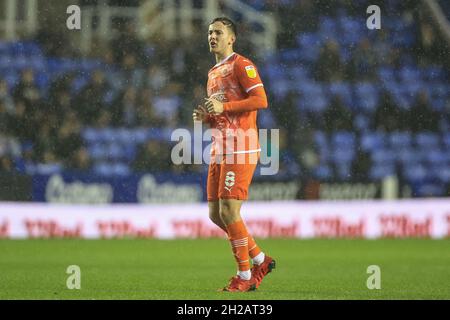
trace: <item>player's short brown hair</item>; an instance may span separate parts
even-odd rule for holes
[[[233,32],[236,37],[237,35],[237,29],[235,23],[230,19],[226,17],[215,17],[210,23],[210,25],[216,22],[221,22]]]

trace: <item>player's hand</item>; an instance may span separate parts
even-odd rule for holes
[[[207,120],[208,114],[207,110],[203,106],[199,105],[198,106],[193,112],[193,120],[195,121],[199,121],[204,122]]]
[[[223,111],[223,103],[213,98],[205,98],[206,102],[205,101],[205,106],[209,113],[214,114],[221,114]]]

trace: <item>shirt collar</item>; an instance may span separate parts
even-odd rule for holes
[[[225,62],[235,54],[235,52],[232,52],[231,54],[215,65],[214,67],[220,66],[221,65]]]

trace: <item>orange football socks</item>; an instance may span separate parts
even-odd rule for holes
[[[249,255],[252,260],[254,258],[261,253],[261,249],[259,247],[256,243],[253,237],[249,234],[248,235],[248,245]]]
[[[248,235],[248,249],[250,258],[253,259],[262,253],[261,249],[259,247],[256,243],[253,237],[249,234]],[[229,237],[228,232],[226,228],[224,230],[221,226],[220,228],[228,235],[228,239],[229,239],[231,243],[231,238]]]
[[[235,258],[238,265],[239,273],[246,272],[250,270],[250,259],[249,255],[248,244],[249,236],[245,225],[243,221],[239,219],[239,221],[227,225],[227,231]]]

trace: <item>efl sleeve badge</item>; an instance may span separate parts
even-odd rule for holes
[[[254,66],[250,65],[251,66],[246,66],[245,69],[248,77],[254,79],[252,78],[256,78],[256,70]]]

